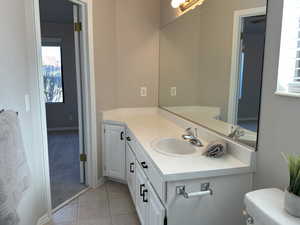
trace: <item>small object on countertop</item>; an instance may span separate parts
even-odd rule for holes
[[[204,155],[208,156],[206,157],[219,158],[223,156],[227,153],[227,143],[225,141],[221,140],[215,140],[217,141],[213,141],[208,144],[204,152],[203,151],[203,155]]]

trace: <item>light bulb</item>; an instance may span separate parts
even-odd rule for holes
[[[179,2],[182,0],[172,0],[171,5],[173,8],[178,8],[179,7],[181,3]]]

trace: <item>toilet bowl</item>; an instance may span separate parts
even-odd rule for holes
[[[263,190],[254,191],[246,194],[244,199],[245,207],[244,213],[246,220],[245,224],[250,225],[300,225],[300,219],[292,216],[287,213],[284,209],[284,192],[278,189],[261,189]]]

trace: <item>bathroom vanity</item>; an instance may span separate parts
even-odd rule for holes
[[[206,157],[201,154],[208,142],[222,137],[159,108],[147,108],[145,109],[119,109],[103,112],[102,128],[103,168],[105,176],[127,183],[140,220],[142,225],[181,225],[185,224],[192,225],[240,225],[244,223],[242,212],[244,194],[252,190],[252,178],[254,170],[254,158],[255,152],[248,148],[228,139],[228,154],[221,158],[216,159]],[[168,154],[155,150],[157,141],[165,139],[183,141],[182,135],[187,127],[197,128],[199,138],[205,145],[188,154]]]

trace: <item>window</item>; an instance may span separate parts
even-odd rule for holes
[[[280,54],[279,63],[278,79],[277,88],[277,94],[300,97],[300,0],[284,0],[283,17],[282,24],[281,41]]]
[[[64,101],[63,89],[62,68],[61,51],[61,47],[59,43],[51,44],[47,43],[49,44],[43,44],[42,49],[42,63],[43,69],[44,87],[45,99],[46,103],[63,103]]]

